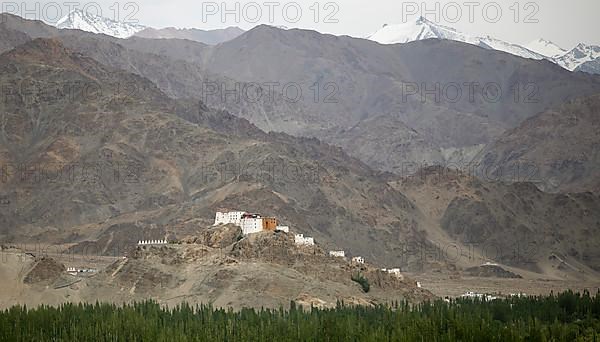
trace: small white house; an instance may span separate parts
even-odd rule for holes
[[[487,262],[482,265],[480,266],[499,266],[497,263]]]
[[[361,256],[355,256],[357,257],[353,257],[352,260],[353,263],[362,264],[366,263],[365,262],[365,259]]]
[[[386,272],[391,275],[395,276],[397,278],[402,279],[403,277],[403,275],[401,273],[400,268],[393,268],[391,269],[387,269]]]
[[[277,231],[281,231],[287,233],[289,233],[290,229],[289,226],[277,226],[276,229]]]
[[[235,211],[231,212],[216,212],[214,226],[218,225],[233,224],[239,226],[241,226],[241,222],[244,214],[246,214],[245,212],[239,211]]]
[[[345,251],[330,251],[329,254],[332,257],[345,258]]]
[[[314,238],[310,237],[304,237],[304,235],[302,234],[295,234],[295,243],[296,245],[309,246],[313,246],[315,245],[314,240]]]
[[[460,296],[463,298],[472,298],[485,299],[486,301],[490,301],[498,299],[498,298],[489,294],[476,293],[472,291],[470,291]]]
[[[73,267],[69,267],[68,269],[67,267],[67,273],[69,273],[71,275],[80,275],[86,273],[96,273],[96,269],[78,268]]]

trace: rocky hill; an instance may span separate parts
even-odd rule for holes
[[[527,181],[535,182],[541,189],[551,192],[571,192],[600,191],[600,175],[598,171],[600,164],[600,95],[577,99],[539,114],[525,121],[516,128],[507,132],[480,152],[473,162],[474,166],[479,174],[490,179],[502,180],[510,182]]]
[[[508,184],[500,182],[484,182],[472,175],[441,168],[427,168],[412,176],[393,183],[396,188],[404,192],[431,219],[429,235],[437,234],[439,241],[446,244],[451,252],[446,258],[465,268],[477,266],[489,261],[556,277],[597,277],[600,258],[594,246],[599,242],[594,239],[600,229],[600,197],[591,193],[567,194],[554,194],[544,193],[531,183]],[[464,253],[456,257],[456,248]]]
[[[365,40],[331,36],[303,30],[283,30],[266,26],[260,26],[235,39],[215,47],[204,47],[196,44],[171,41],[162,41],[150,46],[139,41],[124,43],[130,48],[202,65],[205,70],[242,82],[297,84],[304,90],[305,98],[290,108],[285,108],[286,115],[282,117],[276,105],[259,112],[248,110],[239,113],[236,106],[220,96],[212,96],[208,99],[211,106],[227,108],[265,130],[285,131],[292,134],[315,136],[328,140],[346,138],[331,135],[332,129],[342,134],[372,118],[390,116],[397,119],[427,138],[427,142],[441,148],[465,148],[490,142],[501,133],[540,111],[560,104],[567,99],[595,93],[600,90],[597,77],[567,71],[547,61],[535,61],[452,41],[429,40],[397,45],[384,46]],[[310,87],[316,84],[322,87],[333,83],[333,88],[322,89],[320,96],[335,94],[332,101],[314,101]],[[467,84],[476,87],[443,92],[448,85]],[[438,96],[421,96],[438,87]],[[488,88],[484,91],[476,86],[492,84],[494,89]],[[406,88],[416,84],[416,89]],[[388,170],[397,165],[388,165]]]
[[[266,134],[247,122],[223,112],[214,112],[200,104],[172,100],[146,79],[108,67],[66,48],[58,40],[36,39],[0,56],[1,83],[13,88],[25,79],[36,79],[27,89],[30,96],[24,97],[19,86],[3,105],[2,160],[8,167],[7,181],[2,184],[3,194],[14,194],[16,201],[10,215],[3,216],[2,236],[9,241],[40,239],[52,242],[78,242],[108,254],[124,244],[130,244],[154,234],[177,233],[182,222],[201,219],[208,223],[218,208],[238,208],[274,216],[328,244],[343,246],[374,261],[396,263],[401,261],[390,251],[407,237],[422,239],[419,227],[421,216],[418,209],[402,194],[391,187],[368,166],[348,156],[341,150],[313,139],[297,138],[282,134]]]
[[[373,267],[359,270],[377,287],[366,297],[348,276],[355,268],[326,256],[326,251],[344,249],[348,254],[365,256],[367,263],[416,272],[433,272],[454,277],[464,274],[508,275],[498,270],[481,269],[482,264],[491,260],[508,272],[561,279],[598,280],[597,232],[600,227],[600,198],[592,190],[596,190],[598,96],[600,82],[596,76],[568,72],[548,62],[533,61],[454,42],[424,41],[398,46],[382,46],[370,41],[261,26],[229,42],[212,47],[186,40],[119,39],[71,30],[58,30],[40,23],[4,15],[0,31],[0,85],[5,92],[0,103],[0,211],[0,237],[3,242],[63,244],[69,253],[129,258],[116,263],[84,292],[64,292],[79,298],[158,298],[170,304],[190,297],[224,305],[255,306],[261,301],[275,307],[292,299],[327,306],[339,299],[374,304],[398,295],[419,299],[424,294],[403,283],[391,283]],[[543,95],[535,102],[515,101],[512,95],[492,103],[481,98],[448,103],[423,101],[418,96],[407,102],[398,96],[406,83],[465,82],[498,83],[504,88],[533,81]],[[248,104],[221,97],[205,98],[206,81],[231,86],[273,81],[309,85],[330,80],[340,87],[339,102],[325,103],[309,99],[291,104],[281,96]],[[210,228],[216,211],[226,208],[260,213],[315,238],[320,248],[308,251],[298,250],[287,235],[264,235],[242,238],[236,227]],[[417,168],[421,164],[468,160],[491,141],[479,155],[472,173]],[[541,162],[539,181],[518,175],[516,184],[507,184],[503,167],[521,169],[522,160]],[[141,239],[183,241],[185,245],[130,250]],[[0,266],[0,274],[17,274]],[[533,184],[547,190],[574,193],[546,193]],[[447,255],[458,249],[458,257]]]
[[[169,96],[180,98],[201,98],[211,108],[223,109],[248,120],[263,130],[283,132],[300,136],[316,137],[330,143],[338,143],[351,155],[369,163],[374,161],[367,156],[390,141],[404,141],[407,137],[405,129],[380,135],[385,141],[374,140],[358,151],[351,144],[357,131],[371,130],[374,120],[385,118],[415,131],[422,138],[404,146],[405,152],[399,157],[375,161],[381,171],[395,171],[402,168],[402,163],[437,163],[442,155],[444,163],[459,162],[463,165],[486,144],[533,115],[561,104],[567,100],[600,92],[600,79],[596,76],[570,72],[548,61],[531,60],[454,41],[428,40],[396,45],[381,45],[368,40],[332,36],[304,30],[284,30],[267,26],[260,26],[230,41],[214,46],[187,40],[133,38],[124,40],[77,31],[40,28],[37,22],[6,20],[11,29],[28,33],[33,37],[59,37],[70,48],[90,56],[104,64],[129,71],[148,78]],[[289,85],[301,89],[303,96],[297,101],[290,101],[282,88]],[[235,96],[223,96],[227,89],[235,89]],[[247,93],[263,93],[257,100]],[[279,85],[275,92],[269,87],[273,84]]]
[[[31,39],[26,33],[20,31],[12,30],[2,23],[0,26],[0,53],[7,51],[17,46],[25,43]]]
[[[320,247],[299,247],[294,244],[293,235],[281,232],[267,232],[240,239],[229,234],[235,232],[230,225],[215,228],[197,230],[201,233],[212,229],[214,246],[205,245],[203,236],[189,236],[182,242],[159,246],[142,246],[130,248],[126,257],[118,259],[92,276],[71,276],[66,274],[64,266],[48,257],[36,262],[11,254],[5,256],[6,265],[0,269],[4,272],[7,265],[14,265],[27,275],[23,278],[15,272],[6,275],[16,280],[14,287],[19,290],[9,295],[3,291],[0,295],[0,306],[5,307],[14,303],[57,304],[68,301],[80,301],[91,302],[100,301],[118,303],[146,300],[150,298],[161,303],[173,306],[182,302],[190,304],[211,304],[216,307],[241,308],[277,308],[286,307],[293,301],[305,307],[335,307],[339,300],[347,304],[370,306],[405,299],[415,304],[434,297],[431,293],[416,286],[416,282],[402,275],[397,276],[383,272],[373,265],[355,265],[344,259],[327,256]],[[351,278],[360,275],[369,283],[368,291]],[[236,227],[238,238],[241,234],[240,228]]]

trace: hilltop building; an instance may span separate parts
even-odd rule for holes
[[[392,275],[396,277],[396,278],[403,279],[403,275],[401,273],[400,268],[395,268],[389,269],[383,268],[382,271]]]
[[[310,237],[304,237],[304,235],[302,234],[295,234],[295,244],[301,246],[313,246],[315,245],[314,238]]]
[[[352,263],[360,264],[364,264],[365,263],[365,259],[361,256],[356,256],[358,257],[353,257],[352,259]]]
[[[240,226],[244,235],[252,234],[257,233],[264,231],[275,231],[277,228],[277,219],[270,217],[262,217],[258,214],[252,214],[246,213],[242,215]]]
[[[138,241],[138,245],[142,246],[145,245],[164,245],[168,244],[167,240],[140,240],[142,241]]]
[[[330,251],[329,254],[332,258],[333,257],[345,258],[345,251]]]
[[[272,217],[261,217],[261,215],[249,213],[242,211],[233,211],[231,212],[216,212],[214,226],[219,225],[232,224],[241,227],[244,235],[258,233],[264,231],[272,231],[279,230],[277,219]],[[285,227],[280,230],[286,229],[289,233],[289,227]]]
[[[214,225],[229,224],[233,224],[239,226],[241,226],[241,221],[246,212],[238,211],[234,211],[232,212],[216,212],[215,221]]]
[[[276,229],[276,231],[281,231],[287,233],[291,232],[290,231],[290,230],[289,226],[277,226]]]
[[[263,222],[261,217],[257,214],[250,214],[246,213],[242,216],[240,226],[244,235],[252,234],[261,232],[263,229]]]
[[[263,217],[262,220],[263,230],[268,231],[274,231],[277,229],[278,223],[276,218],[270,217]]]

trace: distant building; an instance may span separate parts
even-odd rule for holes
[[[270,217],[262,217],[258,214],[249,213],[241,211],[233,211],[231,212],[216,212],[214,226],[219,225],[232,224],[241,227],[244,235],[253,234],[265,231],[270,231],[283,230],[289,233],[289,227],[278,228],[278,223],[276,218]]]
[[[295,243],[296,245],[305,246],[314,246],[315,244],[314,242],[314,238],[310,237],[304,237],[304,235],[302,234],[295,234]]]
[[[138,245],[142,246],[149,245],[164,245],[168,244],[167,240],[140,240],[142,241],[138,241]]]
[[[281,231],[287,233],[289,233],[290,229],[289,226],[277,226],[276,229],[276,231]]]
[[[487,262],[482,265],[483,266],[499,266],[497,263]]]
[[[353,263],[362,264],[363,264],[365,263],[365,259],[361,256],[356,256],[358,257],[353,257],[352,260]]]
[[[525,293],[513,293],[509,294],[509,297],[527,297],[527,294]]]
[[[71,275],[81,275],[87,273],[96,273],[96,269],[77,268],[73,267],[69,267],[68,269],[67,267],[67,273],[69,273]]]
[[[244,235],[253,234],[263,231],[263,221],[260,215],[250,214],[245,214],[241,221],[241,225],[242,231]]]
[[[241,226],[241,221],[243,217],[246,213],[241,211],[233,211],[231,212],[216,212],[214,226],[218,225],[233,224],[239,226]]]
[[[345,258],[345,251],[330,251],[329,254],[330,256],[334,257]]]
[[[392,275],[396,277],[396,278],[403,279],[403,275],[401,273],[400,268],[393,268],[391,269],[387,269],[386,271],[387,273]]]
[[[277,227],[277,220],[276,218],[268,217],[263,217],[262,220],[263,230],[266,231],[275,231]]]
[[[486,301],[490,301],[498,299],[498,298],[489,294],[476,293],[471,291],[470,291],[460,296],[463,298],[472,298],[485,299]]]

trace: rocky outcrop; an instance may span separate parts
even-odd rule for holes
[[[202,231],[196,236],[185,237],[181,242],[188,244],[198,244],[214,248],[223,248],[231,245],[242,239],[243,235],[240,227],[233,225],[220,225],[222,226],[212,227]]]
[[[34,267],[24,276],[23,282],[27,284],[51,284],[62,276],[66,270],[65,266],[51,258],[43,257],[36,261]]]

